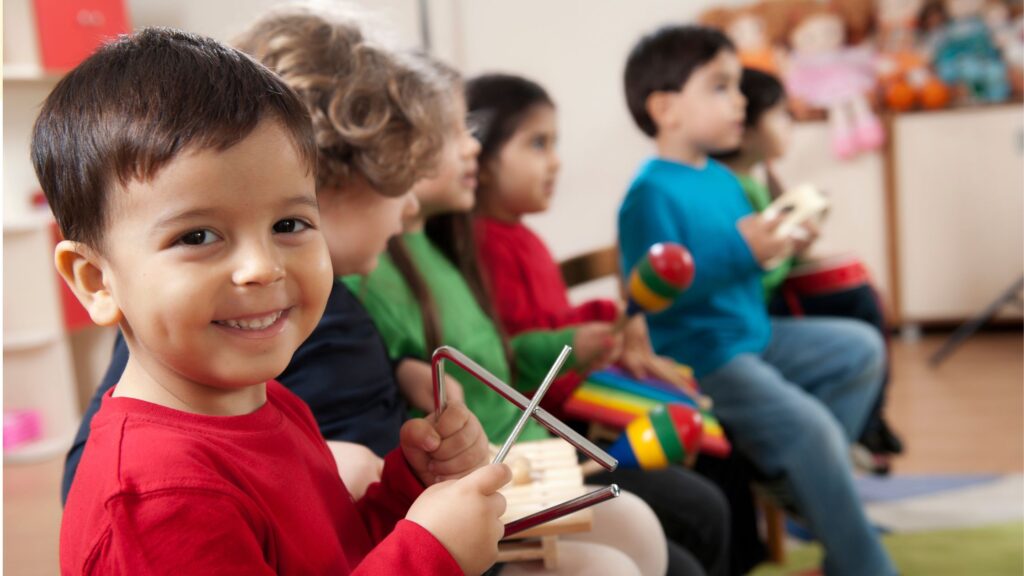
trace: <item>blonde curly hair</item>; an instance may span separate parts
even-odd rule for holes
[[[318,154],[318,189],[342,189],[360,174],[377,191],[389,197],[406,193],[417,180],[430,175],[435,169],[452,115],[451,94],[455,87],[449,78],[421,60],[384,49],[366,39],[357,22],[303,5],[272,11],[254,23],[234,41],[234,45],[271,69],[296,91],[309,110],[313,123]]]

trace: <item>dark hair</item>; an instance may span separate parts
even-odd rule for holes
[[[708,27],[688,25],[663,27],[641,38],[633,48],[628,57],[624,74],[624,82],[627,105],[634,120],[640,129],[649,136],[656,136],[658,128],[647,111],[647,100],[652,93],[663,91],[673,92],[681,90],[694,71],[714,58],[723,50],[735,51],[734,45],[722,32]]]
[[[537,105],[555,106],[548,93],[538,84],[520,76],[504,74],[485,74],[473,78],[468,81],[465,88],[467,109],[470,115],[470,121],[481,147],[478,162],[480,166],[485,166],[500,150],[503,145],[513,136],[526,114]]]
[[[46,99],[34,127],[31,154],[36,174],[65,238],[102,249],[110,193],[115,184],[124,186],[133,180],[147,181],[183,151],[199,149],[225,150],[246,138],[264,117],[273,116],[289,134],[311,171],[316,171],[316,154],[310,121],[305,108],[292,91],[272,72],[242,53],[211,39],[170,29],[148,28],[103,46],[64,77]]]
[[[785,89],[781,81],[774,75],[752,68],[744,68],[740,84],[740,89],[746,100],[745,118],[744,123],[746,127],[755,127],[766,112],[774,107],[784,100],[786,96]]]
[[[740,89],[746,101],[744,124],[747,129],[756,128],[762,117],[766,112],[784,100],[786,95],[782,82],[774,75],[752,68],[744,68],[740,84]],[[730,160],[740,155],[740,148],[731,151],[712,153],[712,157],[718,160]]]

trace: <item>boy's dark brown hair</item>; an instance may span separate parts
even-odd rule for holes
[[[633,48],[628,57],[624,74],[624,82],[627,104],[634,121],[645,134],[652,137],[657,136],[657,127],[647,111],[647,100],[653,92],[675,92],[681,90],[695,70],[713,59],[723,50],[735,51],[734,45],[722,32],[708,27],[688,25],[663,27],[641,38]]]
[[[31,155],[35,171],[64,237],[101,251],[112,194],[134,180],[147,181],[182,152],[198,150],[225,150],[247,137],[264,118],[274,118],[287,131],[311,171],[316,170],[316,154],[309,116],[302,103],[284,82],[249,56],[209,38],[169,29],[148,28],[103,46],[62,79],[47,98],[34,127]]]

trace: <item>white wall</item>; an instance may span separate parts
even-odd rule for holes
[[[28,211],[28,198],[39,187],[28,159],[31,128],[41,103],[56,82],[56,77],[28,77],[16,71],[38,67],[39,53],[32,0],[5,0],[4,5],[4,79],[3,96],[4,144],[3,161],[4,217],[7,222],[16,221]],[[288,2],[280,0],[126,0],[129,19],[134,29],[149,26],[167,26],[211,36],[227,42],[268,8]],[[405,48],[420,46],[420,19],[417,0],[365,0],[340,2],[324,0],[321,4],[339,9],[356,10],[368,21],[377,23],[380,39],[395,47]]]
[[[691,20],[708,5],[739,4],[736,0],[701,1],[653,0],[629,3],[613,0],[525,0],[498,2],[463,0],[446,0],[432,3],[431,24],[437,38],[452,38],[439,32],[443,29],[463,30],[455,39],[435,43],[435,52],[470,75],[492,71],[518,73],[544,85],[559,106],[560,151],[563,165],[551,211],[528,219],[559,259],[614,243],[617,207],[637,166],[652,150],[649,141],[635,126],[627,111],[621,78],[627,54],[635,40],[660,25]]]

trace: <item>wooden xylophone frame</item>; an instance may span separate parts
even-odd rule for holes
[[[570,498],[552,506],[547,498],[541,504],[544,508],[532,514],[506,523],[505,539],[515,536],[514,543],[502,541],[505,551],[499,554],[499,561],[509,562],[542,559],[546,568],[553,568],[557,561],[555,537],[560,534],[590,530],[589,507],[619,495],[618,486],[614,484],[586,493],[582,481],[582,474],[573,450],[569,459],[563,459],[564,467],[575,468],[578,479],[579,492],[560,494]],[[524,411],[531,403],[526,397],[453,347],[443,346],[435,350],[431,358],[434,394],[434,413],[440,415],[446,404],[444,366],[446,361],[451,361]],[[609,471],[614,470],[619,465],[615,458],[573,430],[542,408],[537,408],[531,416],[551,432],[561,438]],[[533,442],[512,447],[513,452],[525,453]],[[583,517],[587,518],[585,525],[579,523]],[[588,514],[578,516],[582,511]]]

